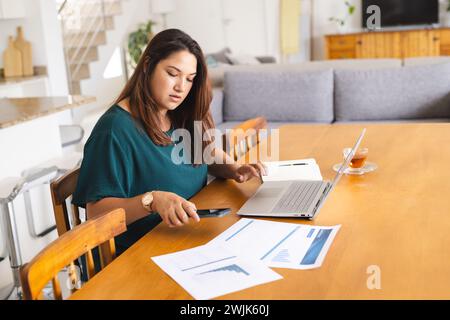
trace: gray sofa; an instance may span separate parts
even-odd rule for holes
[[[222,129],[230,128],[243,121],[258,116],[265,116],[269,122],[269,128],[274,128],[287,123],[322,123],[365,121],[450,121],[450,57],[440,59],[414,59],[407,61],[392,59],[324,61],[289,65],[268,65],[237,67],[226,70],[224,74],[223,87],[214,87],[211,109],[217,128]]]

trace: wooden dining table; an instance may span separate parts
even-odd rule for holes
[[[260,285],[222,296],[216,299],[450,299],[450,123],[357,123],[356,124],[304,125],[291,124],[281,127],[279,132],[280,160],[315,158],[325,179],[332,179],[335,174],[333,165],[342,161],[342,148],[352,146],[363,128],[368,128],[361,145],[369,149],[368,161],[376,164],[378,168],[374,171],[363,175],[344,175],[327,199],[318,216],[313,221],[290,218],[263,218],[274,221],[323,226],[341,225],[321,267],[311,270],[273,269],[284,279]],[[170,228],[162,223],[142,238],[70,297],[74,299],[193,299],[188,293],[152,261],[152,257],[204,245],[242,218],[235,213],[257,189],[260,183],[257,179],[241,184],[228,180],[216,179],[191,199],[200,208],[230,207],[233,213],[222,218],[210,218],[179,228]]]

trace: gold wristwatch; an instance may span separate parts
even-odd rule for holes
[[[152,212],[152,206],[151,208],[153,201],[153,192],[148,192],[144,194],[141,199],[142,205],[146,211],[151,212]]]

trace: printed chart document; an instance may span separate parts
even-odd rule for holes
[[[269,181],[281,181],[304,180],[323,180],[322,175],[321,177],[320,169],[315,160],[316,159],[300,159],[298,160],[280,161],[264,162],[265,166],[266,164],[268,175],[262,177],[264,182]]]
[[[329,227],[314,226],[299,224],[276,222],[243,218],[210,242],[207,245],[220,245],[228,249],[238,256],[253,258],[260,260],[270,267],[297,269],[308,269],[317,268],[321,266],[332,242],[341,225]]]
[[[151,258],[155,263],[187,291],[196,299],[209,299],[257,285],[277,280],[282,278],[281,276],[269,268],[263,263],[255,259],[237,256],[227,249],[220,246],[209,245]]]

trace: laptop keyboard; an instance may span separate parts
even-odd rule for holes
[[[306,212],[311,205],[313,200],[316,198],[317,193],[321,187],[325,182],[323,181],[294,181],[286,191],[281,198],[277,203],[272,211],[274,213],[302,213]]]

